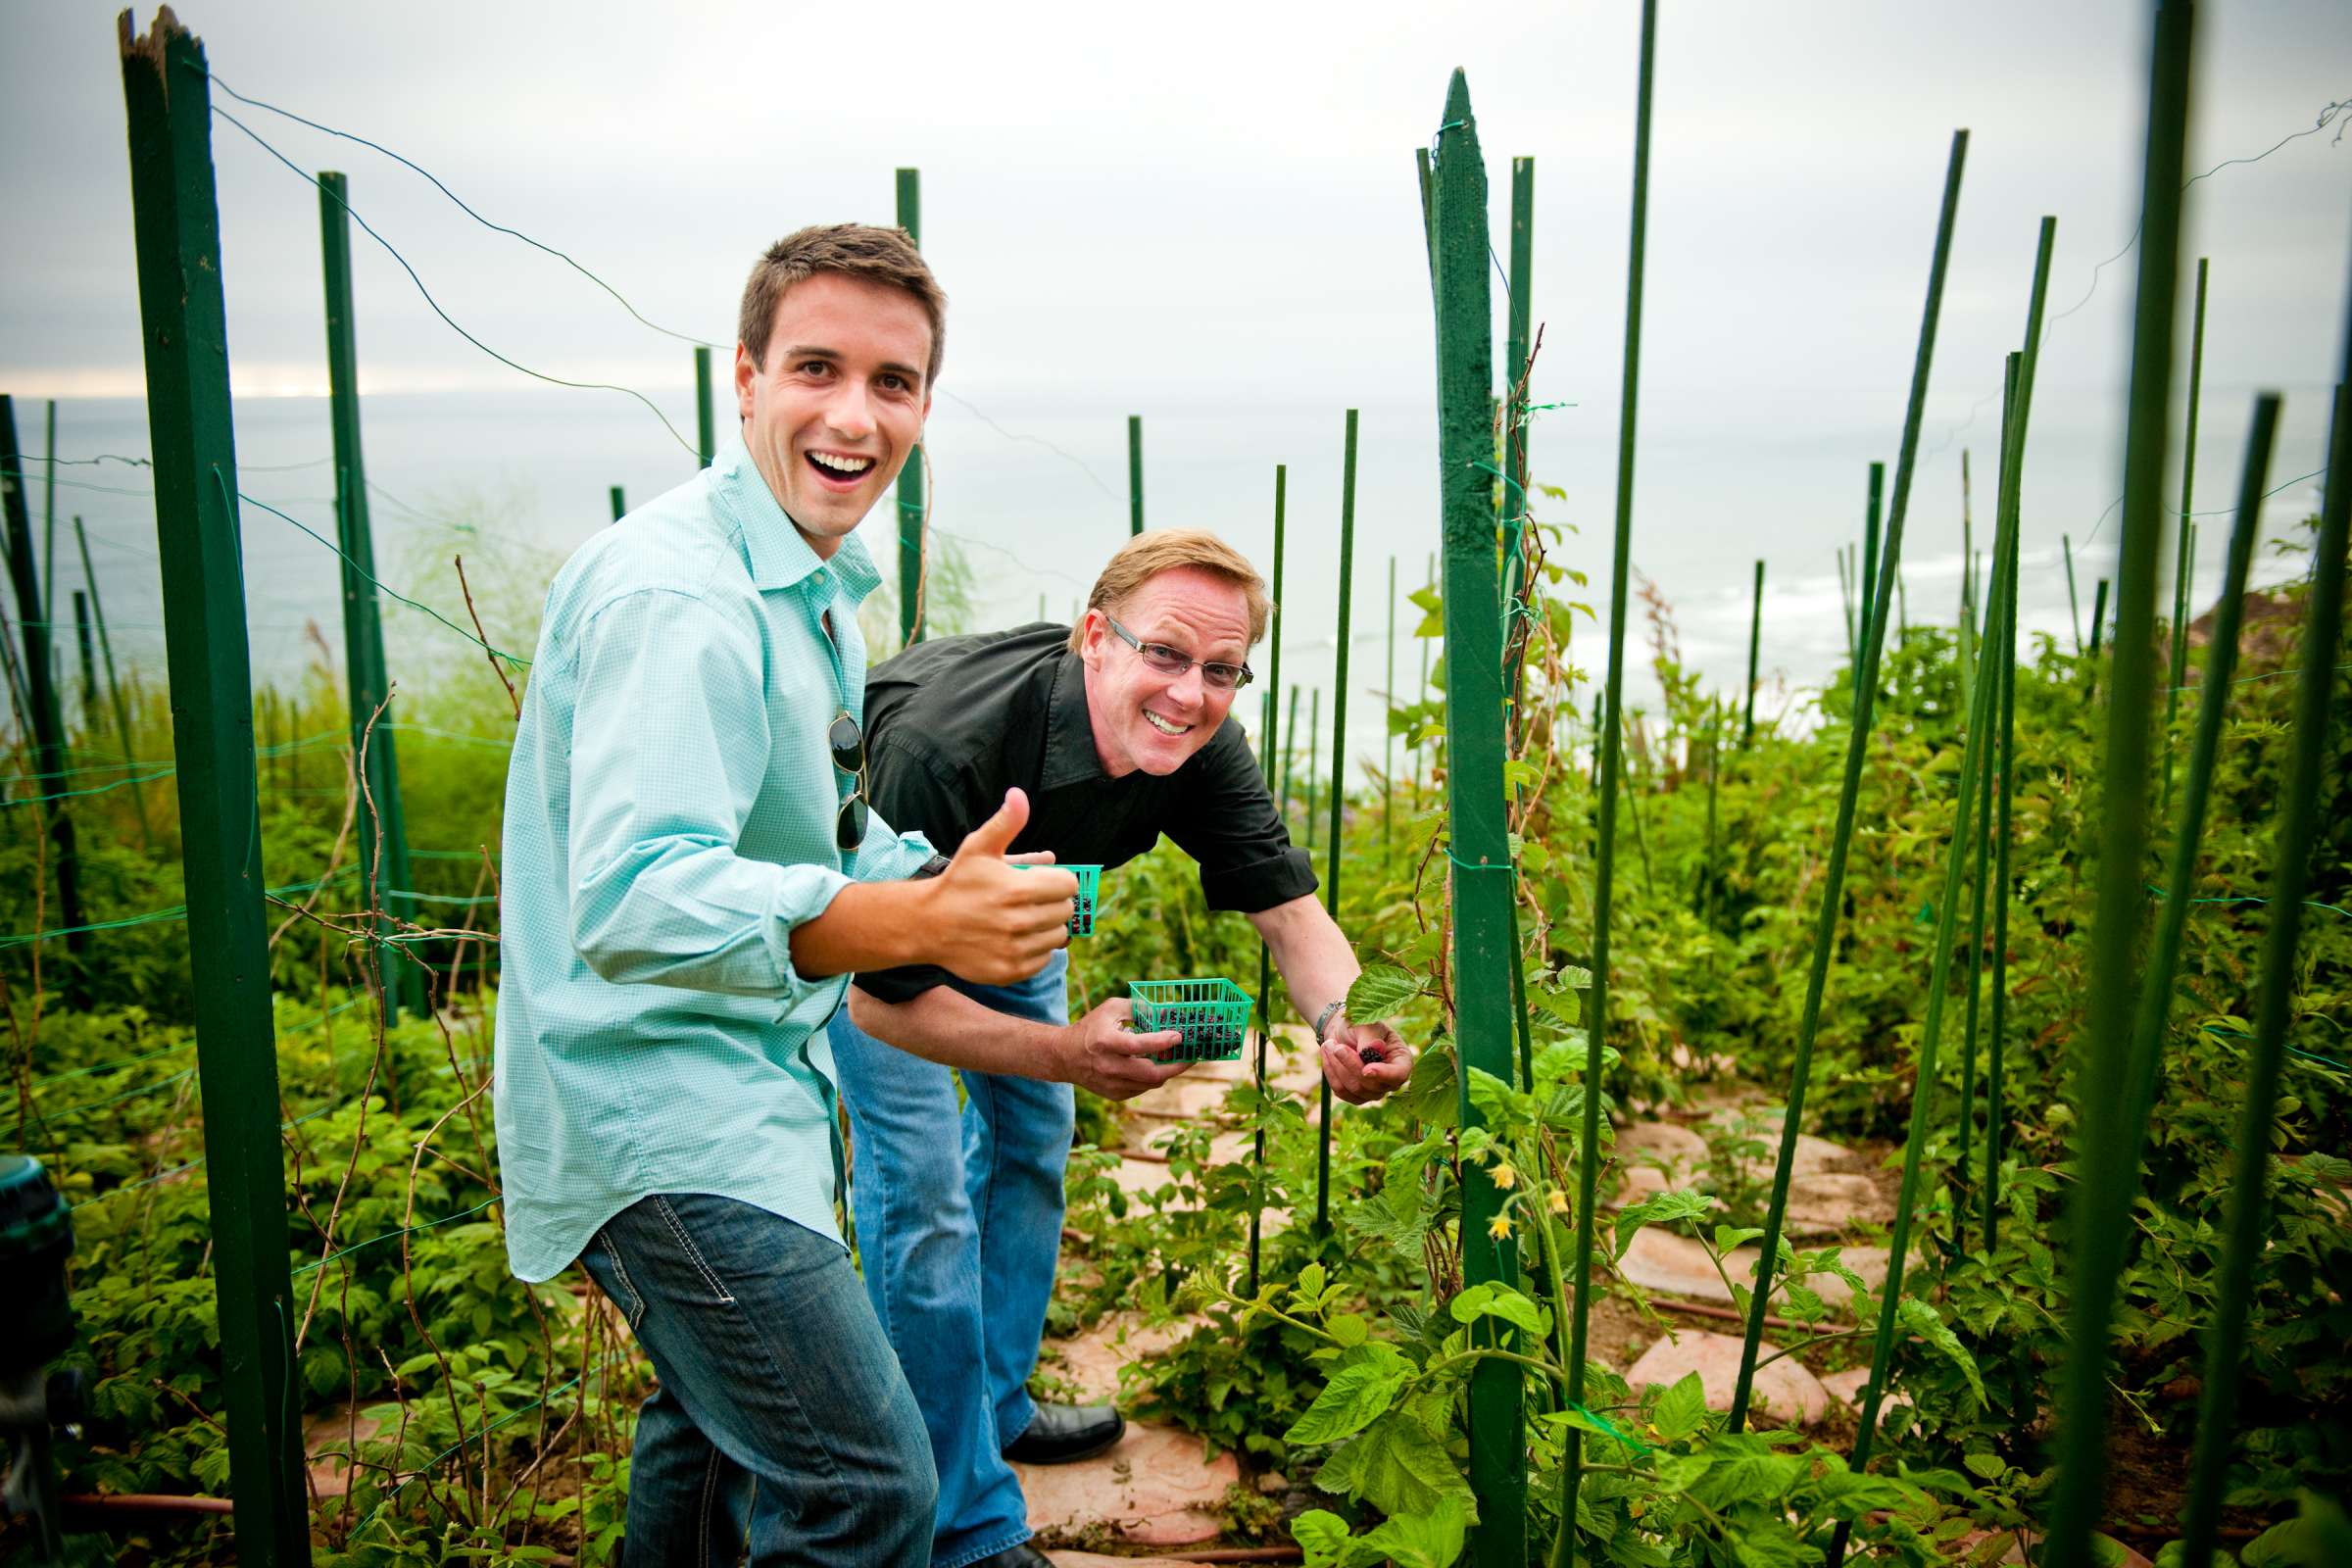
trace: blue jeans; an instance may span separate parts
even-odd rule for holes
[[[956,1568],[1029,1539],[1024,1498],[1001,1448],[1024,1432],[1035,1413],[1025,1386],[1036,1362],[1055,1273],[1064,1203],[1063,1175],[1073,1131],[1075,1102],[1069,1085],[975,1072],[962,1073],[967,1105],[959,1112],[951,1069],[889,1047],[857,1029],[844,1006],[829,1027],[840,1086],[852,1119],[852,1204],[867,1291],[921,1409],[939,1478],[934,1568]],[[1058,953],[1037,976],[1008,988],[957,984],[958,990],[996,1011],[1055,1024],[1067,1022],[1066,954]]]
[[[660,1389],[642,1407],[632,1455],[625,1540],[626,1568],[735,1568],[748,1545],[752,1565],[920,1565],[926,1563],[937,1481],[918,1411],[839,1243],[765,1210],[705,1194],[647,1197],[615,1215],[591,1241],[580,1262],[622,1313],[659,1373]]]

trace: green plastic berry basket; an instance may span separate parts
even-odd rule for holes
[[[1099,864],[1062,864],[1052,867],[1073,873],[1078,879],[1078,891],[1073,902],[1073,914],[1068,924],[1070,935],[1076,937],[1093,934],[1097,910],[1099,886],[1102,866]]]
[[[1182,1030],[1181,1042],[1152,1058],[1162,1063],[1235,1059],[1241,1054],[1252,1005],[1250,997],[1232,981],[1219,977],[1129,982],[1133,1031],[1144,1033]]]

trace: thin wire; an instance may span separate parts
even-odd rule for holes
[[[660,334],[700,347],[717,349],[725,346],[662,326],[647,318],[613,286],[566,253],[514,228],[491,220],[470,206],[428,170],[378,142],[312,120],[278,106],[241,94],[213,72],[205,71],[212,82],[240,103],[272,113],[319,132],[362,145],[397,162],[425,179],[452,203],[484,227],[518,240],[567,265],[607,293],[637,322]]]
[[[494,1196],[471,1207],[422,1224],[400,1228],[333,1251],[323,1257],[292,1270],[290,1278],[299,1278],[317,1270],[328,1263],[387,1241],[444,1226],[474,1215],[502,1200],[500,1197]]]
[[[347,200],[329,191],[321,182],[302,169],[263,137],[216,104],[211,111],[237,128],[307,183],[334,199],[347,215],[387,252],[406,272],[431,310],[461,337],[491,358],[532,378],[569,389],[613,391],[634,399],[651,412],[681,450],[699,457],[699,448],[688,442],[650,398],[633,388],[612,383],[571,380],[535,370],[495,350],[458,323],[439,304],[407,259],[351,207]]]
[[[2263,493],[2262,499],[2268,499],[2299,484],[2326,474],[2327,468],[2322,467],[2284,482]],[[2172,519],[2225,515],[2234,512],[2235,508],[2223,508],[2184,514],[2165,508],[2165,515]],[[2100,515],[2085,538],[2085,548],[2094,539],[2106,520],[2122,504],[2123,497],[2119,496]]]

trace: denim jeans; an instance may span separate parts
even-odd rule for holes
[[[1025,1387],[1036,1362],[1055,1272],[1063,1212],[1063,1175],[1075,1121],[1070,1086],[976,1072],[963,1072],[966,1105],[959,1113],[952,1070],[880,1043],[857,1028],[844,1007],[830,1025],[838,1077],[852,1120],[852,1205],[866,1287],[923,1414],[939,1478],[934,1568],[956,1568],[1030,1538],[1019,1483],[1000,1450],[1027,1428],[1035,1412]],[[1057,953],[1041,973],[1009,988],[957,984],[957,990],[997,1011],[1056,1024],[1067,1022],[1066,954]]]
[[[631,1463],[625,1541],[626,1568],[735,1568],[747,1547],[753,1565],[920,1565],[928,1562],[936,1479],[919,1412],[839,1243],[763,1209],[708,1195],[674,1194],[645,1198],[617,1214],[592,1239],[580,1262],[627,1320],[658,1372],[660,1389],[642,1407]]]

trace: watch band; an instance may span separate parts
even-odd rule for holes
[[[1326,1032],[1331,1021],[1344,1005],[1344,999],[1338,999],[1328,1004],[1317,1016],[1313,1028],[1314,1038],[1318,1045],[1324,1043]]]

